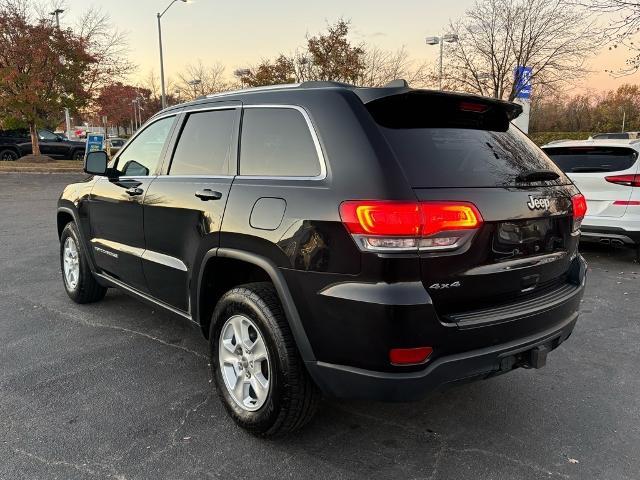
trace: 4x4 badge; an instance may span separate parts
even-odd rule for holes
[[[549,209],[551,203],[549,198],[534,198],[533,196],[529,195],[529,201],[527,205],[530,210],[543,209]]]
[[[461,283],[460,281],[456,281],[452,283],[435,283],[428,287],[430,289],[439,290],[453,288],[461,287]]]

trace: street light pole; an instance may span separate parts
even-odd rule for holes
[[[159,40],[160,63],[161,85],[161,99],[162,109],[166,108],[166,99],[165,86],[164,73],[163,54],[162,37],[161,24],[161,20],[162,16],[166,13],[173,4],[178,1],[187,2],[187,0],[172,0],[162,13],[157,13],[158,38]]]
[[[443,90],[443,64],[444,42],[451,43],[457,42],[459,38],[457,34],[450,34],[452,33],[439,36],[426,37],[426,43],[429,45],[439,45],[439,90]]]
[[[64,9],[63,9],[58,8],[49,14],[55,17],[56,24],[58,31],[60,28],[60,26],[59,15],[64,12]]]
[[[64,110],[65,116],[65,123],[66,135],[69,139],[71,135],[71,128],[69,112],[69,108],[65,106]],[[58,8],[49,14],[55,17],[56,27],[59,32],[60,26],[59,14],[64,13],[64,9]]]

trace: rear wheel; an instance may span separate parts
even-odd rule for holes
[[[218,394],[230,415],[238,425],[254,434],[266,437],[282,435],[302,427],[313,417],[320,398],[320,393],[308,374],[300,357],[273,284],[262,282],[239,286],[224,294],[216,306],[210,328],[210,348],[212,373],[217,387]]]
[[[5,150],[0,150],[0,161],[14,161],[18,159],[19,157],[18,153],[13,150],[9,149],[3,149]]]
[[[66,292],[73,301],[81,304],[95,302],[100,300],[105,296],[107,289],[99,284],[94,277],[89,267],[87,259],[80,245],[79,235],[75,224],[71,222],[66,225],[62,233],[60,240],[60,257],[63,280]]]

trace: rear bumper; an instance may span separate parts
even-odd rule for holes
[[[628,246],[640,245],[640,230],[635,230],[623,227],[614,227],[594,225],[583,225],[581,228],[581,241],[584,242],[611,244],[619,246],[627,245]]]
[[[339,398],[354,398],[387,401],[407,401],[419,399],[432,391],[451,384],[485,378],[504,373],[519,367],[530,368],[539,368],[545,364],[546,354],[559,346],[571,335],[578,318],[578,307],[584,293],[586,264],[580,258],[579,283],[570,295],[561,302],[537,312],[531,312],[511,319],[507,322],[492,328],[507,328],[510,323],[546,324],[551,326],[543,330],[512,339],[507,342],[487,346],[436,358],[428,363],[422,370],[407,372],[383,372],[318,361],[306,362],[307,368],[317,384],[326,395]]]
[[[307,364],[308,369],[325,394],[340,398],[353,398],[386,401],[407,401],[419,399],[430,392],[450,384],[486,378],[512,370],[519,367],[536,368],[543,366],[548,352],[556,348],[570,336],[576,323],[578,316],[577,312],[564,320],[558,327],[537,336],[525,338],[510,343],[439,358],[422,371],[407,373],[396,373],[378,372],[319,362],[312,362]]]

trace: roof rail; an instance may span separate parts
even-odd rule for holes
[[[303,84],[297,83],[292,83],[290,84],[285,84],[271,85],[241,89],[229,91],[206,95],[205,99],[206,98],[214,98],[237,94],[242,93],[252,93],[256,92],[274,90],[289,89],[298,87]]]
[[[337,87],[356,88],[356,86],[348,83],[343,82],[331,81],[306,81],[299,84],[300,87],[305,88],[316,88]]]

